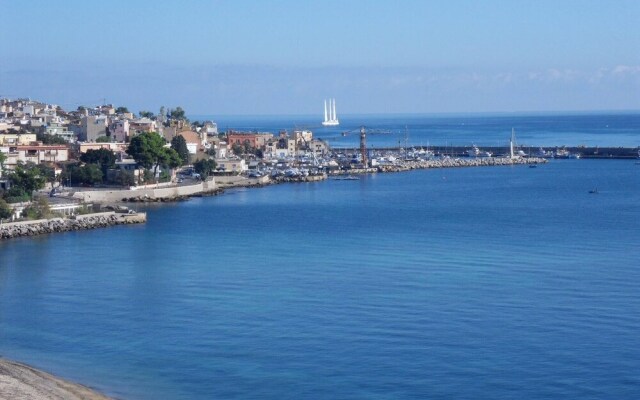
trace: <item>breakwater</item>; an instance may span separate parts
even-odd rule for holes
[[[452,168],[472,167],[495,166],[522,165],[531,165],[549,162],[545,158],[529,157],[525,158],[521,157],[514,158],[496,157],[472,158],[461,158],[445,157],[440,159],[426,160],[412,160],[390,165],[381,165],[374,168],[366,168],[334,171],[332,174],[356,174],[382,172],[399,172],[417,169],[442,168]]]
[[[81,215],[71,218],[59,218],[29,221],[11,223],[7,223],[0,225],[0,240],[21,237],[61,232],[75,231],[93,229],[113,226],[117,225],[136,224],[146,222],[146,213],[123,214],[112,212],[94,213],[93,214]]]

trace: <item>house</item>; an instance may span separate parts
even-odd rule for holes
[[[0,145],[27,145],[33,143],[31,142],[36,142],[36,134],[10,134],[6,133],[4,134],[0,134]]]
[[[67,129],[67,127],[59,123],[53,122],[48,124],[41,127],[40,130],[43,133],[49,135],[53,135],[61,137],[68,142],[74,142],[76,138],[75,133]]]
[[[109,131],[112,138],[114,140],[117,142],[126,142],[129,137],[130,133],[130,125],[128,119],[123,119],[121,120],[116,120],[112,122],[109,126]]]
[[[157,130],[157,126],[156,121],[152,120],[149,118],[144,117],[144,118],[137,119],[130,121],[130,135],[135,136],[141,133],[146,132],[154,132]]]
[[[233,132],[233,131],[227,134],[227,138],[229,146],[233,147],[235,145],[243,145],[247,142],[251,147],[259,149],[263,149],[268,141],[273,138],[273,134],[269,133],[249,133]]]
[[[89,150],[107,149],[117,153],[120,152],[125,152],[129,144],[123,143],[119,143],[107,142],[105,143],[78,143],[75,148],[79,154],[85,153]]]
[[[219,141],[214,147],[216,156],[223,159],[227,158],[228,154],[228,146],[227,142],[223,141]]]
[[[189,153],[190,154],[196,154],[198,150],[202,147],[202,142],[200,137],[197,132],[189,131],[183,131],[177,134],[185,139]]]
[[[242,173],[248,170],[247,164],[246,164],[245,160],[241,159],[216,159],[217,168],[220,170],[225,172]]]
[[[204,128],[203,128],[205,131],[207,136],[214,136],[218,135],[218,124],[212,121],[208,121],[204,123]]]
[[[98,137],[107,136],[107,132],[108,120],[107,116],[103,115],[92,116],[86,116],[81,119],[80,130],[78,137],[79,141],[91,142],[95,142]]]
[[[12,169],[19,162],[27,163],[28,162],[32,162],[37,164],[47,162],[54,163],[68,161],[69,159],[69,148],[64,145],[47,145],[34,144],[30,145],[25,145],[9,146],[9,152],[6,154],[8,157],[4,165]]]

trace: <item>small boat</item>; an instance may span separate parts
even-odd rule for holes
[[[597,194],[599,193],[597,188],[594,189],[588,191],[590,192],[588,193],[593,194]]]
[[[537,168],[537,166],[538,165],[533,164],[529,165],[529,168]]]
[[[347,176],[338,176],[331,179],[335,180],[358,180],[361,178],[350,175],[345,175]]]

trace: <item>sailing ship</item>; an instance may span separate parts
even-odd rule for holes
[[[339,120],[337,119],[336,110],[335,99],[329,99],[329,106],[327,109],[327,100],[324,101],[324,120],[322,123],[323,126],[339,126]]]

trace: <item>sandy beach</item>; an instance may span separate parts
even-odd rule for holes
[[[84,386],[66,381],[47,373],[17,362],[0,358],[0,400],[108,400],[109,398],[90,389]]]

